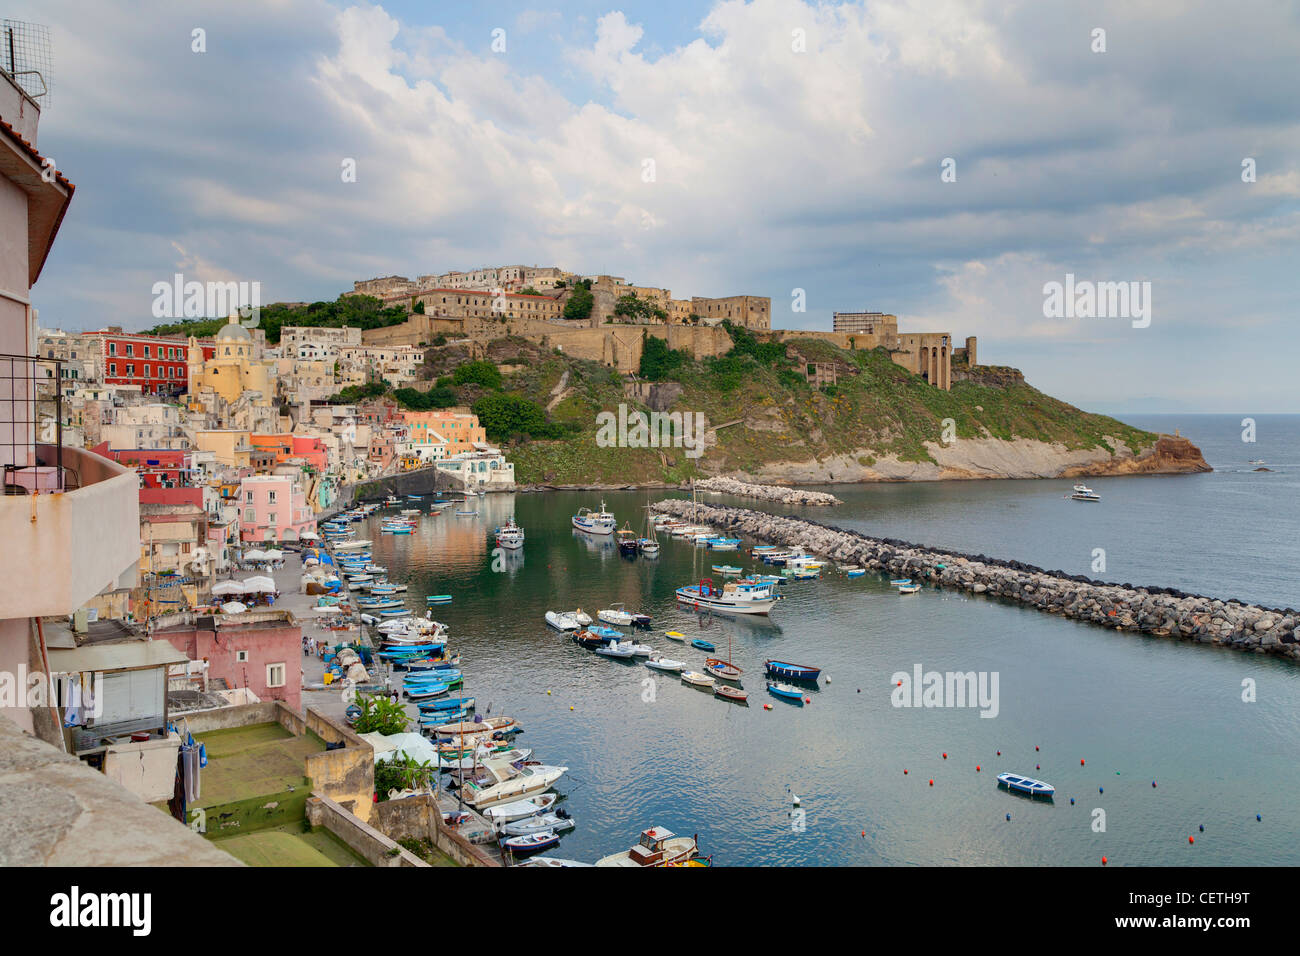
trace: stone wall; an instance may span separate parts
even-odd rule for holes
[[[376,804],[373,822],[375,827],[395,840],[409,839],[427,840],[437,849],[461,866],[482,867],[500,867],[498,860],[483,851],[454,830],[442,824],[442,815],[432,795],[419,795],[395,800],[387,800]]]
[[[874,539],[857,532],[829,527],[811,520],[775,516],[751,510],[698,505],[684,499],[669,499],[653,506],[656,511],[687,517],[778,544],[802,546],[810,552],[896,576],[908,576],[923,583],[1006,599],[1029,607],[1112,628],[1272,654],[1300,661],[1300,613],[1291,608],[1280,610],[1188,594],[1175,589],[1145,588],[1112,584],[985,556],[931,550],[893,539]]]
[[[399,845],[390,837],[364,822],[336,802],[318,793],[314,793],[306,802],[305,813],[308,823],[313,827],[322,826],[373,866],[382,867],[425,867],[429,865]]]

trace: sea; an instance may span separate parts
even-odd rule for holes
[[[473,517],[424,516],[414,536],[381,535],[376,518],[361,529],[393,580],[407,582],[411,607],[421,611],[424,594],[453,594],[434,614],[446,623],[480,714],[514,716],[525,729],[516,742],[545,763],[569,768],[557,789],[577,825],[549,855],[588,862],[629,847],[651,825],[698,837],[702,853],[721,866],[1103,865],[1294,865],[1300,862],[1300,820],[1293,810],[1300,774],[1300,667],[1276,658],[1108,630],[981,597],[929,588],[904,597],[877,574],[851,580],[836,570],[781,586],[785,598],[766,619],[735,619],[692,612],[676,603],[674,589],[716,575],[712,563],[758,566],[746,551],[716,553],[665,537],[659,558],[621,558],[613,541],[573,530],[570,515],[602,504],[639,533],[648,504],[675,491],[488,494]],[[1300,605],[1300,416],[1135,416],[1133,425],[1187,436],[1202,449],[1213,473],[1090,479],[1100,503],[1070,501],[1070,480],[1028,480],[825,486],[845,502],[836,508],[783,508],[710,494],[711,502],[800,514],[870,534],[1005,558],[1121,583],[1157,585],[1284,608]],[[667,630],[708,641],[742,668],[748,705],[729,703],[640,664],[597,657],[546,625],[545,611],[581,609],[591,614],[615,604],[652,615],[653,626],[635,636],[698,670],[708,654],[666,637]],[[768,694],[763,661],[772,658],[820,667],[824,678],[797,704]],[[1002,772],[1025,774],[1057,787],[1051,801],[1021,797],[996,785]],[[922,685],[973,673],[986,699],[916,692],[916,674]],[[496,551],[492,531],[512,517],[527,530],[522,553]]]

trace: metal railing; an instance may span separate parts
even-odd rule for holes
[[[60,492],[66,490],[63,457],[62,383],[63,361],[55,359],[0,353],[0,461],[3,465],[5,495],[23,495]]]

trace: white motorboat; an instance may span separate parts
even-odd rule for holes
[[[707,579],[696,585],[676,589],[677,600],[696,608],[705,608],[715,611],[726,613],[767,615],[779,599],[771,585],[733,581],[726,583],[720,590]]]
[[[545,615],[545,619],[550,626],[562,631],[568,631],[577,630],[582,626],[579,622],[574,612],[562,612],[548,611]]]
[[[1101,500],[1101,496],[1084,484],[1076,484],[1073,488],[1073,492],[1069,497],[1074,500],[1097,502]]]
[[[598,619],[612,625],[619,626],[631,626],[634,620],[634,616],[625,610],[624,604],[614,604],[609,608],[599,611],[597,615]]]
[[[333,548],[336,551],[358,551],[368,548],[373,542],[369,539],[357,539],[334,543]]]
[[[617,643],[607,643],[595,648],[595,653],[609,657],[626,659],[634,657],[634,654],[632,642],[619,642]]]
[[[579,608],[572,613],[579,624],[579,625],[585,627],[592,624],[593,622],[591,617]]]
[[[658,655],[652,655],[645,663],[650,668],[662,671],[674,673],[680,673],[687,666],[685,662],[663,657]]]
[[[485,810],[483,815],[496,826],[546,813],[550,810],[559,799],[558,795],[548,793],[530,799],[509,803],[496,805]]]
[[[684,682],[701,687],[712,688],[716,683],[714,678],[710,675],[699,672],[687,670],[681,673],[681,677]]]
[[[586,533],[605,535],[612,535],[616,527],[616,520],[614,515],[606,511],[605,503],[602,499],[600,510],[595,512],[583,506],[572,518],[572,523],[575,528]]]
[[[517,766],[506,762],[488,759],[482,765],[486,772],[485,777],[474,781],[467,781],[462,788],[463,801],[474,809],[480,811],[498,804],[514,802],[547,791],[567,772],[568,768],[542,765],[529,765]]]

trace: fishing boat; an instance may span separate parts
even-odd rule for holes
[[[581,626],[573,612],[562,612],[548,611],[545,615],[545,619],[550,626],[562,631],[569,631],[578,630]]]
[[[427,595],[426,600],[428,605],[448,604],[452,602],[453,599],[451,595]]]
[[[1053,786],[1045,782],[1011,773],[1003,773],[998,775],[997,780],[999,785],[1013,791],[1037,797],[1051,797],[1056,790]]]
[[[656,655],[652,655],[645,663],[650,668],[666,672],[675,673],[680,673],[687,666],[684,662]]]
[[[614,604],[609,608],[598,611],[597,618],[609,624],[620,626],[630,626],[633,622],[633,615],[625,610],[624,604]]]
[[[616,524],[615,516],[605,510],[605,503],[602,499],[600,510],[596,512],[583,506],[572,518],[572,524],[577,530],[592,534],[605,535],[613,534]]]
[[[1069,497],[1073,500],[1096,502],[1100,502],[1101,496],[1084,484],[1077,484],[1073,486],[1072,494]]]
[[[911,584],[907,585],[898,586],[898,592],[902,595],[917,593],[921,588],[921,584]]]
[[[677,837],[671,832],[661,827],[652,827],[642,832],[638,844],[626,851],[602,858],[594,864],[599,867],[662,867],[692,860],[699,854],[696,838]]]
[[[384,506],[394,506],[400,503],[400,499],[393,495],[388,495],[384,500]]]
[[[713,691],[715,696],[737,703],[746,703],[748,698],[748,693],[738,688],[719,684],[714,687]]]
[[[391,526],[387,525],[381,526],[381,533],[385,534],[400,535],[411,535],[415,529],[411,525],[407,524],[395,525]]]
[[[689,670],[681,672],[681,679],[685,682],[692,685],[707,688],[711,688],[715,686],[716,680],[711,676],[704,673]]]
[[[706,608],[717,612],[767,615],[778,599],[769,586],[728,582],[720,589],[714,586],[711,579],[702,579],[698,585],[677,588],[676,595],[678,601],[696,608]]]
[[[638,549],[637,543],[638,539],[636,532],[631,529],[630,524],[625,522],[624,527],[617,532],[616,538],[617,544],[620,554],[627,556],[635,556]]]
[[[802,705],[803,701],[803,691],[790,685],[778,682],[767,681],[766,686],[769,693],[787,700],[795,701]]]
[[[657,524],[655,518],[660,516],[651,516],[647,507],[647,520],[644,535],[636,541],[638,551],[643,555],[652,557],[658,555],[660,548],[656,533]]]
[[[510,550],[518,550],[523,547],[525,536],[524,530],[511,518],[501,527],[496,530],[496,542],[498,546]]]
[[[558,795],[547,793],[530,799],[496,805],[485,810],[484,815],[493,825],[501,825],[547,813],[559,799]]]
[[[789,662],[767,659],[765,663],[765,670],[768,676],[788,679],[814,682],[819,679],[821,672],[820,668],[797,664]]]

